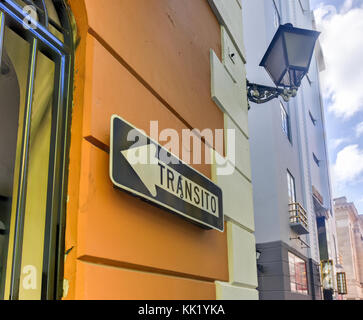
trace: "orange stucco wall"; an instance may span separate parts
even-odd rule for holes
[[[117,114],[149,134],[149,121],[159,120],[159,129],[172,128],[180,132],[185,128],[212,129],[223,129],[223,114],[211,100],[209,49],[220,54],[221,48],[220,27],[206,0],[68,0],[77,23],[79,44],[76,51],[74,104],[71,142],[66,237],[66,249],[73,248],[67,256],[65,266],[65,279],[69,282],[68,299],[215,299],[215,280],[228,281],[227,248],[226,234],[210,230],[203,230],[180,218],[114,188],[108,175],[110,118],[112,114]],[[192,165],[206,176],[211,177],[211,166],[206,164]]]

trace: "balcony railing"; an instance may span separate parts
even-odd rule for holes
[[[290,221],[290,225],[293,230],[298,234],[308,234],[309,232],[308,224],[308,220],[306,211],[302,206],[300,203],[292,203],[289,205]]]

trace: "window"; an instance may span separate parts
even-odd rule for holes
[[[294,178],[288,170],[287,172],[287,180],[288,190],[289,204],[296,203],[296,195],[295,184],[295,180]]]
[[[60,297],[62,277],[59,257],[64,255],[64,243],[61,231],[64,227],[66,183],[67,134],[69,126],[71,94],[71,78],[73,46],[72,30],[68,15],[68,10],[63,0],[6,0],[0,2],[0,162],[0,299],[5,297],[16,300],[53,299]],[[29,288],[25,288],[22,284],[26,278],[33,278]],[[39,22],[29,21],[29,11],[35,14]]]
[[[291,141],[290,136],[290,129],[289,118],[288,113],[287,113],[285,108],[281,102],[280,101],[280,105],[281,119],[282,129],[285,134],[290,141]]]
[[[316,125],[317,121],[312,114],[310,110],[309,112],[309,116],[314,126]]]
[[[315,154],[316,153],[313,153],[313,157],[314,161],[319,168],[320,166],[320,161]]]
[[[290,223],[300,223],[300,219],[298,214],[300,206],[298,203],[297,205],[296,196],[295,179],[289,171],[287,171],[287,176],[288,196],[289,205],[290,219]]]
[[[347,292],[347,288],[346,273],[344,272],[341,272],[337,273],[337,282],[338,294],[345,295],[349,292]]]
[[[293,292],[307,295],[308,293],[307,276],[307,272],[306,263],[304,260],[289,252],[288,255],[289,264],[290,278],[290,282],[291,292]]]

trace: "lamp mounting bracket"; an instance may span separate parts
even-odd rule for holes
[[[284,99],[287,103],[291,97],[295,97],[297,93],[297,88],[283,88],[273,87],[252,83],[247,80],[247,92],[248,100],[257,104],[262,104],[272,100],[280,96]]]

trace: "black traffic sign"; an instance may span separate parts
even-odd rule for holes
[[[209,179],[176,157],[141,131],[114,114],[111,119],[110,152],[110,178],[115,186],[167,210],[186,218],[204,228],[212,228],[223,232],[224,226],[222,195],[221,189]]]

